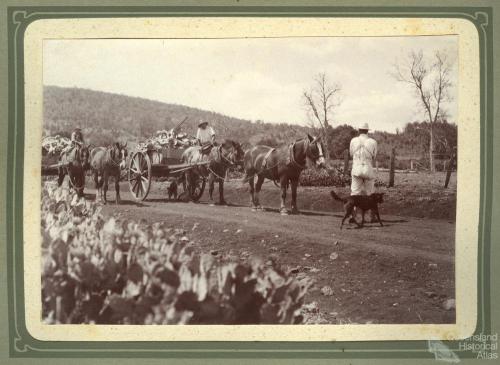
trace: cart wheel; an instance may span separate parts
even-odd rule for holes
[[[197,175],[192,176],[192,175],[186,172],[184,183],[183,181],[184,191],[188,191],[190,199],[197,203],[203,194],[205,187],[206,183],[206,179],[204,177]],[[189,181],[191,175],[192,177],[192,182]]]
[[[143,201],[147,196],[149,192],[151,183],[151,162],[148,155],[142,152],[138,151],[133,154],[130,160],[128,170],[128,178],[130,190],[132,194],[137,201]]]

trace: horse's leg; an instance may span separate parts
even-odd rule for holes
[[[174,180],[172,183],[171,187],[172,195],[173,199],[176,200],[178,199],[178,185],[177,180]]]
[[[224,180],[219,178],[219,201],[220,205],[227,205],[227,203],[224,198]]]
[[[292,200],[291,204],[292,214],[297,214],[300,212],[299,211],[297,207],[297,189],[299,180],[294,178],[294,179],[291,180],[291,192]]]
[[[117,175],[114,176],[115,182],[115,202],[116,204],[120,204],[121,200],[120,195],[120,188],[119,184],[120,180],[120,170]]]
[[[208,180],[209,190],[209,197],[210,201],[213,201],[213,193],[215,181],[215,178],[213,174],[211,173],[210,172]]]
[[[104,174],[104,172],[101,172],[99,181],[98,182],[98,191],[100,198],[101,203],[103,200],[104,202],[103,192]]]
[[[95,188],[98,189],[99,187],[99,175],[97,171],[94,171],[93,174],[93,179],[95,184]]]
[[[99,187],[99,176],[97,170],[94,170],[93,173],[93,178],[95,185],[96,192],[95,199],[97,202],[99,199],[99,192],[100,194]]]
[[[79,175],[78,184],[79,188],[78,189],[78,196],[80,197],[84,197],[85,179],[85,171],[82,166],[82,168],[81,171]]]
[[[285,203],[286,201],[286,194],[288,182],[288,176],[285,174],[281,176],[280,181],[281,194],[280,213],[282,215],[288,215],[288,211],[287,211]]]
[[[250,191],[251,203],[252,210],[256,210],[257,207],[255,201],[255,195],[254,180],[254,176],[252,176],[248,178],[248,182],[250,187]]]
[[[107,195],[108,185],[109,175],[107,171],[104,171],[103,174],[102,178],[103,180],[102,194],[103,200],[103,204],[106,204],[107,202]]]
[[[65,176],[64,171],[64,169],[60,167],[58,167],[58,186],[60,187],[62,184]]]
[[[261,175],[259,175],[257,179],[255,191],[254,196],[255,196],[255,200],[256,208],[259,210],[264,210],[260,203],[259,194],[261,190],[265,177]]]

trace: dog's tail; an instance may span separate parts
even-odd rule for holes
[[[344,199],[340,197],[332,190],[330,193],[330,194],[334,200],[340,201],[344,203],[346,202],[346,199]]]

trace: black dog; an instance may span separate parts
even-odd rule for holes
[[[176,181],[172,181],[168,187],[168,189],[167,191],[169,200],[173,200],[171,199],[177,200],[178,196],[178,185]]]
[[[339,197],[333,190],[330,193],[333,199],[343,202],[345,214],[340,227],[341,229],[346,219],[351,216],[354,221],[360,228],[363,227],[365,221],[364,217],[367,210],[371,210],[376,216],[381,227],[383,225],[380,218],[378,208],[378,204],[383,203],[383,197],[384,193],[374,193],[369,196],[363,195],[356,195],[343,198]],[[361,225],[356,221],[354,215],[354,208],[358,208],[362,210],[362,220]]]

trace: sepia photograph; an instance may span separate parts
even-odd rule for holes
[[[458,43],[455,35],[435,36],[231,38],[225,39],[83,39],[45,40],[43,44],[43,111],[41,220],[42,247],[42,321],[47,324],[132,324],[136,325],[217,324],[455,324],[455,228],[456,208]]]
[[[2,359],[43,362],[74,358],[79,363],[140,362],[246,362],[395,362],[442,361],[454,363],[498,359],[496,263],[496,154],[494,72],[499,56],[493,41],[498,29],[491,0],[475,6],[438,1],[430,6],[401,2],[301,2],[296,0],[266,5],[254,1],[203,3],[116,2],[113,6],[89,0],[76,7],[64,0],[29,5],[7,0],[2,21],[5,55],[0,71],[6,86],[0,101],[4,124],[1,135],[4,214],[0,214],[4,283]]]
[[[494,74],[498,53],[494,45],[494,5],[466,6],[438,2],[431,7],[400,2],[352,6],[338,1],[305,3],[295,0],[268,6],[249,0],[238,3],[189,3],[119,2],[110,6],[89,0],[77,7],[61,0],[45,5],[8,5],[19,0],[6,0],[5,13],[6,58],[0,68],[7,85],[0,109],[5,114],[2,138],[5,215],[0,214],[4,257],[4,338],[0,339],[2,358],[39,361],[75,358],[80,363],[180,361],[215,363],[219,360],[245,362],[396,362],[441,361],[457,363],[498,358],[496,318],[496,199]]]

